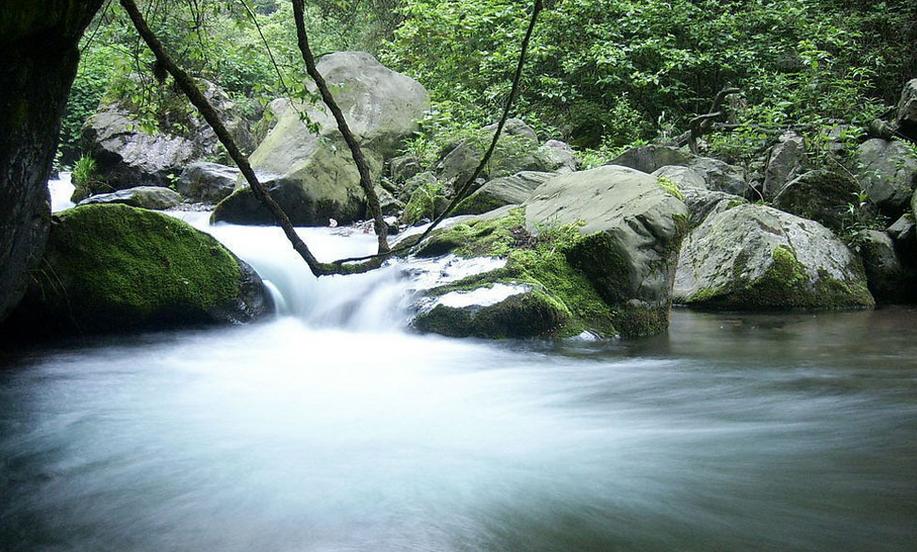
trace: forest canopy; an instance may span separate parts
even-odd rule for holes
[[[711,148],[737,160],[761,147],[760,127],[829,125],[841,121],[862,127],[892,106],[904,82],[917,71],[917,6],[906,0],[870,3],[847,0],[679,0],[665,1],[601,0],[560,0],[548,3],[536,29],[516,111],[539,132],[561,138],[578,147],[587,165],[606,161],[627,146],[677,134],[695,114],[705,113],[715,93],[729,85],[740,89],[732,114],[739,131],[710,137]],[[346,49],[368,51],[394,69],[418,79],[430,92],[435,106],[424,126],[428,138],[492,123],[505,100],[529,5],[525,0],[324,0],[307,2],[307,22],[315,55]],[[221,85],[242,111],[257,112],[275,97],[304,95],[304,71],[299,55],[290,3],[272,0],[152,0],[141,4],[152,27],[190,73]],[[65,165],[78,159],[80,127],[105,96],[129,99],[144,125],[174,125],[181,117],[168,114],[190,108],[182,97],[155,85],[154,62],[122,11],[111,4],[100,13],[82,41],[83,57],[63,124],[61,154]],[[422,135],[411,146],[420,152],[437,147]]]

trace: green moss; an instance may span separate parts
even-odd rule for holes
[[[474,311],[438,305],[428,312],[422,314],[414,321],[419,330],[455,337],[466,337],[471,336],[495,339],[541,337],[563,334],[570,313],[564,309],[551,297],[543,292],[536,291],[511,296],[496,304],[484,307]]]
[[[678,199],[684,201],[685,197],[678,185],[674,181],[669,178],[665,176],[659,176],[657,179],[657,184],[668,193]]]
[[[467,215],[482,214],[501,207],[506,204],[493,196],[488,194],[477,191],[458,204],[453,212],[455,216],[462,215]]]
[[[433,181],[422,184],[414,190],[405,206],[401,219],[404,224],[412,225],[425,218],[431,219],[431,220],[443,212],[448,204],[448,199],[445,195],[443,184],[438,181]]]
[[[825,271],[820,271],[818,277],[813,280],[792,249],[781,244],[772,251],[772,262],[763,275],[751,282],[745,274],[749,255],[739,254],[733,266],[733,282],[724,288],[700,290],[689,298],[688,303],[702,303],[711,308],[771,309],[779,308],[828,309],[870,306],[875,304],[862,277],[849,283],[837,280]]]
[[[48,247],[31,292],[40,308],[69,319],[81,330],[124,329],[162,322],[209,321],[211,313],[229,309],[240,298],[242,269],[233,255],[211,237],[174,218],[150,211],[119,205],[87,205],[65,211],[52,226]]]

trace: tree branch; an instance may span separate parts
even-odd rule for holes
[[[177,65],[166,52],[162,44],[148,26],[134,0],[120,0],[140,36],[151,50],[162,68],[171,75],[186,96],[213,129],[218,138],[240,170],[255,195],[269,210],[283,230],[287,238],[312,271],[316,276],[365,272],[381,266],[384,259],[378,259],[359,265],[344,265],[340,263],[325,263],[318,261],[296,232],[287,215],[258,180],[247,158],[240,150],[214,108],[210,104],[189,75]]]
[[[294,16],[297,31],[298,45],[309,75],[315,83],[325,104],[331,112],[356,164],[360,177],[360,182],[367,200],[368,206],[374,222],[374,229],[378,239],[378,251],[380,255],[389,253],[390,249],[387,239],[388,228],[383,216],[379,200],[375,191],[368,165],[358,142],[354,136],[340,108],[334,99],[323,77],[317,69],[314,57],[310,47],[304,21],[304,0],[292,0]]]
[[[510,93],[489,147],[472,174],[463,184],[443,212],[433,220],[426,230],[408,244],[395,248],[391,253],[402,253],[415,247],[428,237],[437,226],[450,215],[457,205],[469,195],[476,180],[491,159],[497,144],[510,113],[511,109],[519,90],[529,44],[539,15],[543,8],[542,0],[535,0],[527,29],[523,39]],[[338,260],[337,263],[355,262],[374,258],[376,256],[365,256]],[[295,3],[303,0],[294,0]]]

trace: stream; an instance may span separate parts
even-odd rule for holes
[[[489,342],[416,335],[406,330],[405,295],[412,283],[397,266],[358,276],[313,279],[277,228],[207,225],[207,213],[174,213],[212,234],[259,271],[278,301],[276,317],[253,325],[76,339],[0,354],[0,550],[105,551],[280,551],[914,550],[917,539],[917,310],[905,308],[821,314],[714,314],[675,310],[668,335],[630,341]],[[328,229],[302,229],[302,234],[323,259],[363,253],[375,246],[374,236]],[[67,207],[65,182],[51,183],[56,208]]]

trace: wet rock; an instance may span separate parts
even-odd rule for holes
[[[82,201],[77,205],[106,204],[122,204],[134,207],[155,210],[163,210],[175,207],[182,202],[182,195],[168,188],[155,186],[139,186],[105,194],[98,194]]]
[[[191,164],[183,170],[176,186],[177,190],[185,197],[194,201],[208,203],[216,203],[231,194],[240,180],[240,172],[237,168],[215,163],[203,162],[197,162]]]

